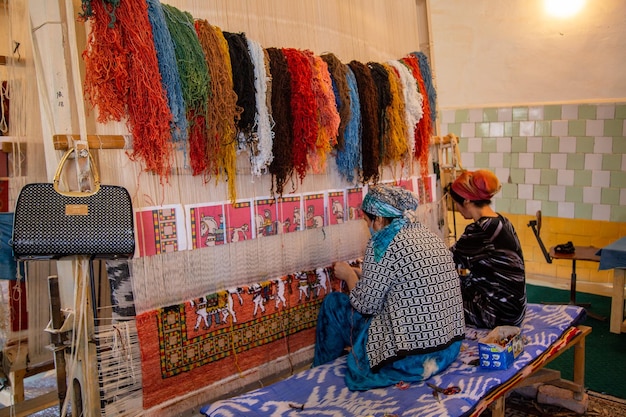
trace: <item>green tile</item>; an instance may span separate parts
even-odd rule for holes
[[[498,122],[498,117],[497,108],[486,108],[488,109],[483,109],[483,121],[488,122]]]
[[[548,200],[549,198],[549,186],[545,185],[535,185],[533,189],[533,198],[536,200]]]
[[[588,153],[594,153],[594,149],[595,139],[592,137],[585,136],[581,136],[576,138],[576,152],[585,154]]]
[[[614,137],[613,140],[613,152],[617,154],[625,154],[626,152],[626,137]]]
[[[609,120],[604,120],[604,136],[621,136],[624,134],[623,129],[624,121],[619,119],[613,119]]]
[[[457,109],[455,112],[455,122],[458,123],[462,123],[469,122],[469,110],[467,109]]]
[[[514,121],[524,121],[528,120],[528,107],[514,107],[512,110],[512,117]]]
[[[527,151],[527,138],[525,137],[514,136],[512,139],[511,144],[511,148],[512,152],[516,152],[523,153]]]
[[[621,171],[612,171],[610,174],[610,187],[615,188],[626,188],[626,172],[619,170]]]
[[[449,123],[448,126],[448,133],[452,133],[459,137],[460,137],[461,133],[461,131],[462,123]]]
[[[585,104],[581,104],[580,106],[579,104],[578,117],[580,119],[590,119],[595,120],[596,118],[597,110],[597,106],[595,105]]]
[[[548,201],[542,201],[541,209],[542,211],[542,215],[548,217],[558,217],[558,205],[556,202]]]
[[[558,153],[559,151],[559,139],[558,137],[548,136],[549,137],[544,137],[542,143],[542,152],[547,153]]]
[[[536,121],[535,124],[535,136],[547,136],[551,134],[551,122],[549,121]]]
[[[535,153],[534,156],[534,160],[533,164],[534,168],[539,169],[545,169],[550,168],[550,159],[551,155],[547,153]]]
[[[519,136],[520,126],[519,127],[519,122],[514,122],[506,121],[508,122],[504,122],[504,136],[511,137],[515,136]]]
[[[482,153],[475,154],[474,158],[475,164],[476,167],[481,168],[489,168],[489,155],[488,153],[484,153],[480,152]]]
[[[497,150],[497,139],[493,137],[487,137],[482,139],[482,152],[496,152]]]
[[[609,220],[612,222],[626,222],[626,206],[612,206]]]
[[[566,186],[565,189],[565,201],[570,202],[583,202],[583,187],[577,186]]]
[[[540,174],[540,183],[546,185],[556,185],[557,183],[557,170],[555,169],[541,169]]]
[[[615,119],[626,119],[626,104],[621,104],[623,105],[616,105],[615,112]]]
[[[580,170],[584,169],[585,157],[585,155],[580,153],[577,153],[573,154],[567,154],[566,167],[566,169],[573,170]]]
[[[588,203],[584,203],[580,202],[582,203],[575,203],[574,208],[574,217],[577,219],[592,219],[593,207],[593,205]]]
[[[506,167],[511,167],[512,165],[513,154],[509,153],[504,153],[503,156],[503,166]]]
[[[511,182],[514,184],[525,184],[525,169],[517,168],[511,168],[510,172]]]
[[[574,173],[574,184],[577,186],[591,186],[592,180],[592,178],[591,171],[586,170],[582,169],[583,170],[576,170]]]
[[[513,214],[526,214],[526,200],[516,199],[511,199],[511,206],[509,212]]]
[[[586,124],[585,120],[572,120],[568,121],[568,135],[571,136],[584,136],[586,133]]]
[[[620,190],[615,188],[602,188],[601,193],[601,198],[600,200],[601,204],[615,205],[619,205],[620,199]]]
[[[604,154],[602,157],[602,170],[618,171],[621,170],[622,155],[618,154]]]
[[[476,123],[475,126],[475,136],[478,137],[488,137],[489,135],[489,123],[484,122],[482,123]]]
[[[562,109],[562,105],[547,105],[545,106],[544,107],[544,119],[547,120],[561,120]]]
[[[500,198],[496,200],[495,201],[495,210],[500,213],[508,213],[510,212],[511,200],[506,198]]]
[[[517,198],[518,194],[518,184],[514,183],[503,183],[502,185],[502,189],[501,194],[503,198]]]

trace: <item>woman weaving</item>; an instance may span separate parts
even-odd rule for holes
[[[450,192],[458,211],[466,219],[471,219],[475,221],[468,225],[463,234],[451,248],[460,275],[466,324],[481,328],[493,328],[500,325],[520,326],[525,316],[526,302],[524,261],[520,242],[510,221],[490,208],[492,198],[501,188],[499,180],[490,170],[478,170],[473,172],[465,171],[453,182]]]
[[[349,294],[334,292],[327,295],[322,304],[317,322],[314,367],[338,358],[349,348],[345,381],[350,390],[365,390],[392,385],[401,382],[412,382],[424,380],[444,370],[458,355],[464,335],[464,320],[458,276],[449,250],[443,241],[414,219],[414,212],[419,204],[412,193],[399,187],[380,185],[370,188],[361,205],[372,236],[367,245],[362,270],[343,262],[334,263],[335,276],[347,284]]]

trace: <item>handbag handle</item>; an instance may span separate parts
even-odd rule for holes
[[[91,152],[85,149],[83,151],[87,152],[90,162],[91,167],[90,172],[92,173],[94,181],[94,190],[89,192],[71,191],[63,191],[59,189],[60,176],[63,168],[69,156],[75,151],[75,147],[70,147],[65,153],[61,159],[53,179],[53,187],[56,192],[62,195],[70,197],[84,197],[96,194],[100,188],[100,180],[97,168]]]

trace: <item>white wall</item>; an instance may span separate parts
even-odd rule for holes
[[[526,104],[577,102],[622,101],[626,96],[626,2],[622,0],[585,0],[585,6],[577,16],[567,19],[558,19],[545,14],[543,0],[430,0],[433,52],[432,57],[437,86],[439,108],[478,107],[522,103]]]

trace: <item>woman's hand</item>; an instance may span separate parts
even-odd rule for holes
[[[346,262],[340,261],[342,262],[336,262],[333,264],[335,276],[339,279],[345,282],[349,290],[352,290],[356,284],[359,278],[355,269]]]

